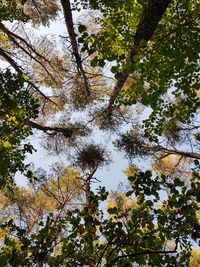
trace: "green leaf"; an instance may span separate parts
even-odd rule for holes
[[[106,209],[108,210],[106,211],[110,214],[117,214],[118,209],[115,207],[113,208]]]
[[[81,25],[78,26],[78,29],[81,34],[83,32],[86,31],[86,26],[81,24]]]
[[[112,66],[110,70],[110,71],[114,74],[118,72],[119,68],[118,66]]]
[[[147,46],[147,42],[148,43],[146,40],[142,39],[140,42],[140,46],[143,47]]]
[[[90,64],[92,67],[96,67],[98,64],[98,57],[94,57],[91,61]]]

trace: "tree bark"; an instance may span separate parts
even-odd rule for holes
[[[183,157],[195,159],[200,159],[200,154],[198,153],[185,151],[173,149],[169,149],[158,145],[159,146],[151,146],[143,143],[141,146],[142,147],[146,149],[148,151],[153,153],[157,152],[164,153],[168,154],[179,155]]]
[[[134,38],[134,47],[130,50],[129,55],[127,59],[126,64],[129,64],[137,53],[137,47],[139,46],[140,42],[140,41],[144,39],[146,41],[150,40],[157,26],[165,12],[167,8],[172,0],[149,0],[148,4],[138,25],[136,31]],[[114,102],[120,91],[124,85],[126,81],[129,76],[129,73],[122,73],[120,77],[117,81],[111,93],[111,95],[107,109],[108,111],[110,108],[110,114],[112,113],[112,109],[114,104]]]
[[[90,89],[87,77],[82,64],[82,60],[80,54],[79,55],[78,44],[76,39],[76,35],[75,33],[73,19],[71,9],[70,1],[68,0],[61,0],[61,4],[63,9],[65,20],[65,22],[69,36],[74,56],[76,61],[77,67],[84,81],[85,87],[88,96],[89,94],[90,96]]]

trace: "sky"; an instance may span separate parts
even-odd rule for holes
[[[98,170],[95,177],[102,182],[98,183],[95,183],[92,185],[93,189],[97,188],[100,186],[105,186],[107,190],[117,190],[118,186],[120,182],[125,182],[126,180],[123,171],[127,166],[128,164],[127,160],[123,157],[121,153],[114,151],[113,152],[112,141],[111,139],[108,146],[108,137],[105,142],[104,137],[106,136],[101,134],[96,134],[94,140],[106,147],[108,150],[112,150],[112,163],[107,167]],[[29,137],[29,140],[34,147],[37,151],[31,155],[27,155],[26,163],[34,162],[33,163],[37,169],[40,167],[46,170],[48,170],[53,163],[61,160],[62,161],[68,163],[64,155],[49,155],[47,151],[42,147],[41,142],[41,135],[39,131],[35,132],[34,136]],[[51,22],[50,27],[41,26],[38,28],[34,29],[34,33],[38,35],[51,35],[55,36],[58,41],[60,40],[59,36],[65,36],[67,35],[66,31],[66,27],[64,23],[63,19],[59,19],[59,20],[55,22]],[[23,176],[19,172],[16,177],[17,184],[20,186],[26,186],[27,182]],[[76,13],[75,18],[76,20],[77,15]],[[31,25],[29,27],[31,30]]]
[[[126,182],[126,179],[123,170],[128,167],[128,162],[121,153],[114,150],[112,144],[113,138],[109,139],[106,133],[96,133],[94,138],[97,143],[102,144],[103,147],[106,147],[107,150],[112,152],[111,157],[112,162],[109,166],[98,170],[95,177],[102,182],[98,183],[94,183],[92,186],[94,189],[100,186],[105,186],[107,190],[117,190],[119,183]],[[62,161],[68,164],[68,163],[64,155],[59,155],[55,156],[49,155],[47,151],[42,147],[41,142],[41,134],[38,130],[34,135],[29,137],[29,140],[34,147],[37,151],[31,155],[27,155],[26,163],[33,162],[36,168],[40,167],[46,170],[50,168],[51,164],[58,161]],[[57,20],[52,22],[49,27],[45,27],[41,26],[38,28],[34,29],[34,33],[38,35],[53,35],[57,40],[59,45],[60,40],[60,36],[67,36],[66,29],[63,18]],[[18,173],[16,177],[17,184],[21,186],[26,186],[27,184],[25,179],[22,175]],[[75,19],[80,16],[80,12],[75,14]],[[140,161],[140,165],[146,166],[146,163]],[[31,29],[31,24],[27,27]],[[110,72],[105,74],[110,75]],[[2,67],[5,66],[1,64]],[[128,129],[128,125],[126,128]]]

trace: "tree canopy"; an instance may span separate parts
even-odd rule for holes
[[[0,159],[0,206],[1,210],[0,223],[0,266],[79,266],[83,267],[140,266],[198,266],[200,237],[200,175],[199,131],[200,45],[200,0],[122,0],[118,1],[96,0],[0,0]],[[121,176],[127,175],[127,181],[122,183],[117,190],[107,190],[97,172],[113,163],[112,154],[115,150],[127,160],[127,168]],[[59,161],[53,164],[48,170],[29,161],[29,154],[37,155],[34,144],[39,135],[44,154],[58,155]],[[20,175],[27,186],[20,186],[15,179]],[[113,176],[108,170],[105,175],[115,184]],[[57,28],[62,29],[62,34],[58,33]],[[105,144],[99,142],[102,136]]]

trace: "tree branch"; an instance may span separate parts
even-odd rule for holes
[[[117,262],[118,260],[127,258],[131,258],[144,255],[157,254],[168,254],[177,253],[177,250],[178,242],[176,242],[176,246],[175,246],[174,250],[170,251],[162,251],[164,250],[152,251],[149,250],[145,251],[136,253],[124,255],[116,257],[115,259],[111,261],[111,263],[106,265],[106,267],[110,267],[114,265],[113,264]]]
[[[196,159],[200,159],[200,154],[192,152],[188,152],[179,150],[174,150],[160,147],[160,150],[158,150],[161,152],[177,155],[179,155],[183,157],[191,158]],[[156,151],[159,151],[157,150],[156,149],[155,147],[155,150]]]
[[[77,128],[73,127],[75,128],[68,127],[68,128],[61,127],[57,127],[45,126],[38,124],[37,123],[32,121],[28,121],[28,123],[27,124],[33,128],[36,128],[34,129],[40,130],[46,133],[49,132],[62,133],[66,138],[70,138],[71,137],[73,133]]]
[[[19,67],[15,61],[10,57],[11,56],[7,54],[9,53],[5,51],[1,48],[0,49],[0,56],[2,56],[15,70],[19,75],[23,76],[24,73],[23,72],[21,68],[22,67]],[[55,103],[50,99],[43,93],[41,91],[32,81],[29,80],[25,82],[27,83],[33,88],[45,99],[56,105],[56,103]]]
[[[17,39],[26,45],[27,48],[31,50],[34,54],[40,58],[41,58],[48,62],[51,66],[52,67],[53,67],[50,61],[51,60],[49,60],[41,54],[35,50],[33,46],[28,43],[25,39],[13,32],[12,32],[7,28],[5,26],[1,21],[0,24],[0,29],[5,33],[9,36],[8,37]]]
[[[200,159],[200,154],[198,153],[183,151],[182,150],[170,149],[160,146],[161,145],[155,146],[151,146],[143,143],[142,145],[141,143],[141,147],[142,147],[146,149],[151,152],[160,152],[167,153],[169,156],[169,154],[180,155],[182,157],[184,157],[196,159]]]
[[[61,133],[63,134],[65,138],[69,138],[74,134],[72,133],[76,131],[81,128],[73,127],[58,127],[44,126],[37,123],[33,121],[29,120],[23,122],[24,125],[28,125],[33,128],[44,132],[46,133],[50,132],[54,134],[55,133]],[[0,109],[0,119],[5,120],[6,118],[6,114],[4,110],[2,109]]]

